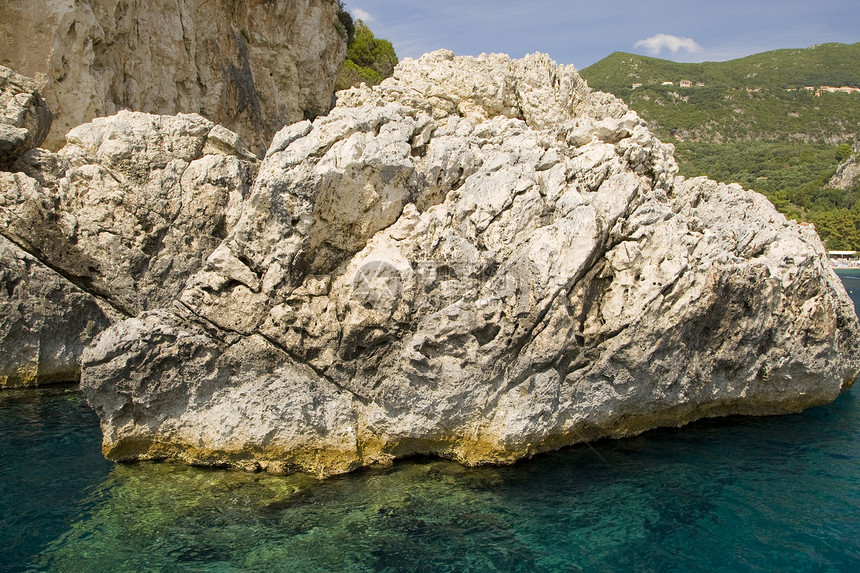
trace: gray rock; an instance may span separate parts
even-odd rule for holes
[[[249,195],[230,212],[236,224],[170,306],[115,325],[84,353],[82,388],[103,422],[105,455],[116,460],[167,458],[273,471],[301,470],[328,475],[413,454],[436,454],[469,464],[504,463],[563,445],[721,415],[784,413],[828,402],[853,383],[860,369],[860,329],[851,304],[813,231],[785,220],[760,194],[702,179],[677,179],[672,147],[656,140],[637,116],[612,96],[590,91],[572,67],[560,67],[541,54],[514,61],[502,55],[457,58],[447,51],[403,62],[382,86],[344,90],[330,116],[286,128],[276,137]]]
[[[109,318],[133,316],[145,310],[169,305],[236,223],[238,207],[248,190],[257,168],[257,161],[241,144],[235,134],[196,115],[161,116],[123,111],[113,117],[96,119],[69,132],[67,145],[56,154],[36,149],[23,154],[11,167],[16,172],[0,172],[0,233],[55,272],[51,285],[65,279],[64,289],[77,292],[72,286],[94,298],[99,308],[110,309]],[[17,294],[7,308],[1,335],[10,340],[42,339],[53,329],[69,340],[83,331],[61,303],[40,308],[42,301]],[[38,361],[39,378],[24,378],[38,384],[59,377],[66,379],[79,371],[82,347],[109,322],[102,320],[93,322],[92,331],[68,346],[62,360]],[[29,357],[23,363],[12,350],[0,358],[0,368],[14,372],[33,363]],[[27,313],[40,315],[38,320],[18,320],[13,307],[24,298]],[[7,258],[0,270],[17,277],[22,273],[15,263],[6,268]]]
[[[44,146],[55,151],[62,146],[65,134],[82,123],[126,109],[162,114],[195,112],[238,133],[254,152],[262,154],[275,132],[285,124],[328,112],[335,82],[346,51],[346,35],[337,18],[339,3],[333,0],[241,0],[149,0],[141,3],[124,0],[4,0],[0,5],[0,63],[38,80],[42,94],[56,118]]]
[[[40,96],[38,83],[33,79],[19,75],[6,67],[0,66],[0,169],[7,166],[27,150],[36,147],[42,143],[47,135],[52,121],[52,114]]]
[[[860,181],[860,164],[856,153],[844,161],[838,166],[837,171],[828,183],[828,187],[844,190],[849,190]]]
[[[78,380],[80,373],[80,358],[84,347],[109,325],[122,317],[101,301],[79,288],[0,235],[0,388],[11,388]]]

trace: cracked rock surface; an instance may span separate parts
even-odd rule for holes
[[[256,154],[265,150],[273,135],[282,125],[328,112],[339,68],[346,55],[346,35],[338,20],[339,3],[334,0],[146,0],[3,0],[0,4],[0,64],[36,79],[43,97],[56,116],[44,145],[54,151],[63,145],[63,135],[80,124],[127,109],[160,114],[196,112],[237,132]]]
[[[52,123],[52,115],[38,91],[38,83],[33,79],[17,74],[9,68],[0,65],[0,169],[5,168],[25,151],[41,144],[47,135]]]
[[[0,271],[6,291],[0,292],[0,386],[25,386],[78,379],[83,347],[110,324],[149,309],[169,305],[236,223],[232,214],[249,190],[258,162],[239,143],[236,134],[197,115],[159,116],[125,111],[75,128],[67,136],[67,145],[55,154],[39,148],[26,151],[5,171],[0,171]]]
[[[383,85],[345,90],[328,116],[287,126],[275,137],[250,191],[226,198],[224,236],[176,293],[150,291],[148,307],[123,298],[124,308],[145,311],[108,329],[84,352],[82,388],[102,422],[105,455],[116,460],[163,458],[276,472],[302,470],[325,476],[414,454],[436,454],[471,464],[504,463],[564,445],[721,415],[785,413],[828,402],[853,383],[860,368],[860,331],[852,306],[814,232],[784,219],[762,196],[734,185],[678,178],[672,147],[660,142],[618,99],[590,90],[572,67],[560,67],[542,54],[515,61],[501,55],[461,57],[442,51],[403,62]],[[68,140],[74,149],[62,154],[71,164],[114,151],[112,139],[89,137],[84,130]],[[157,189],[166,181],[183,182],[196,158],[168,154],[158,161]],[[109,194],[115,180],[104,169],[122,169],[122,153],[93,171]],[[108,285],[125,281],[125,268],[101,278]],[[146,151],[133,150],[130,163],[148,166]],[[111,241],[79,235],[78,245],[97,240],[112,249]],[[164,222],[164,245],[176,223]],[[156,195],[134,205],[167,200]]]
[[[80,378],[80,358],[84,347],[112,323],[123,318],[108,305],[76,286],[4,237],[0,235],[0,389],[22,387],[58,382],[74,381]]]

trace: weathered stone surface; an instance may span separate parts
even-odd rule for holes
[[[709,416],[791,412],[830,401],[853,382],[860,368],[860,331],[853,308],[813,231],[785,220],[762,196],[735,186],[678,178],[672,147],[655,139],[637,116],[609,95],[591,92],[572,67],[559,67],[545,56],[460,58],[438,51],[417,61],[406,60],[383,85],[340,92],[338,106],[326,117],[289,126],[277,134],[232,230],[178,296],[180,303],[112,326],[85,354],[82,387],[102,421],[105,454],[117,460],[163,458],[282,471],[298,469],[327,475],[416,453],[437,454],[472,464],[512,461],[547,449],[604,436],[621,436]]]
[[[845,190],[849,190],[860,181],[860,164],[857,153],[856,153],[839,165],[837,171],[828,183],[828,187]]]
[[[267,0],[151,0],[143,3],[124,0],[8,0],[0,3],[0,63],[38,80],[44,97],[57,118],[45,144],[56,151],[63,143],[63,136],[71,129],[94,118],[111,115],[123,108],[159,114],[198,113],[236,132],[258,153],[266,148],[274,132],[285,124],[328,111],[338,70],[345,56],[346,41],[336,28],[338,5],[337,0],[292,0],[284,3]]]
[[[38,92],[38,85],[35,80],[20,75],[5,67],[0,66],[0,168],[4,168],[26,151],[41,144],[47,135],[51,125],[52,115]]]
[[[11,388],[65,381],[77,381],[80,375],[80,357],[85,346],[110,324],[122,317],[97,298],[83,291],[0,235],[0,388]]]
[[[73,322],[72,332],[83,332],[67,307],[59,302],[72,295],[54,296],[53,291],[76,292],[72,285],[96,298],[99,308],[112,308],[111,317],[133,316],[145,310],[169,305],[236,223],[239,204],[247,194],[258,164],[255,158],[241,146],[236,134],[197,115],[161,116],[123,111],[113,117],[96,119],[69,132],[67,145],[56,154],[36,149],[22,155],[12,166],[15,172],[0,172],[0,233],[53,270],[52,281],[44,285],[45,292],[59,301],[44,307],[33,288],[23,294],[10,292],[5,325],[19,324],[18,331],[11,327],[0,329],[8,341],[31,338],[43,342],[53,328],[65,333],[65,322]],[[39,383],[79,371],[81,348],[108,323],[98,319],[79,341],[64,343],[70,350],[59,360],[39,361],[37,370],[45,374],[27,380]],[[0,358],[0,367],[14,372],[33,363],[16,360],[17,350]],[[5,258],[0,270],[25,280],[14,258]],[[13,306],[22,304],[29,309],[21,313],[38,315],[38,319],[18,319]],[[62,287],[54,286],[61,277],[70,283]],[[73,333],[61,335],[71,340]],[[91,311],[80,309],[88,317]]]

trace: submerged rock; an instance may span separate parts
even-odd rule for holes
[[[852,306],[814,232],[786,220],[762,196],[734,185],[678,178],[672,147],[654,138],[641,120],[614,97],[590,90],[572,67],[560,67],[542,54],[515,61],[501,55],[459,57],[443,51],[403,62],[383,85],[344,91],[329,116],[288,126],[275,137],[251,192],[226,212],[236,223],[172,303],[112,326],[84,354],[82,388],[102,421],[105,455],[116,460],[165,458],[270,471],[302,470],[328,475],[413,454],[436,454],[469,464],[504,463],[564,445],[721,415],[784,413],[828,402],[853,383],[860,368],[860,331]]]

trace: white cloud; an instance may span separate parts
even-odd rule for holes
[[[352,8],[348,10],[354,18],[362,20],[366,23],[370,23],[374,21],[374,17],[368,12],[360,8]]]
[[[696,53],[702,51],[701,46],[691,38],[683,38],[676,36],[664,34],[658,34],[647,39],[638,41],[634,46],[636,48],[643,48],[650,53],[654,55],[659,55],[664,48],[676,55],[681,49],[690,53]]]

